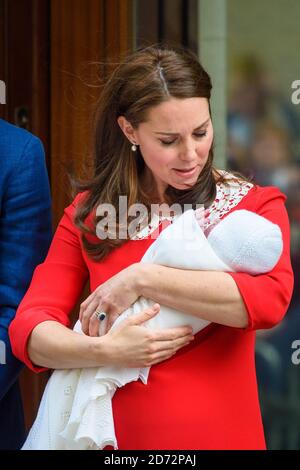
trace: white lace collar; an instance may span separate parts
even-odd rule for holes
[[[228,181],[227,184],[223,183],[217,183],[217,191],[215,200],[207,210],[207,215],[204,226],[204,231],[212,227],[227,213],[235,207],[252,188],[253,184],[245,181],[241,181],[230,173],[223,170],[221,171],[225,179],[233,179],[232,181]],[[169,220],[172,222],[178,215],[172,217],[160,216],[158,214],[154,214],[150,224],[142,229],[139,233],[132,237],[132,240],[138,240],[148,238],[151,233],[158,229],[158,228],[164,221]]]

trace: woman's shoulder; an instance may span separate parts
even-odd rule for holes
[[[263,186],[255,185],[248,195],[245,199],[244,204],[246,208],[255,212],[260,213],[266,209],[278,208],[284,206],[287,198],[285,194],[280,191],[280,189],[274,186]]]
[[[247,195],[252,198],[262,199],[275,198],[281,198],[282,200],[286,200],[285,194],[281,192],[279,188],[275,186],[261,186],[251,181],[243,176],[243,175],[225,170],[218,170],[218,171],[222,177],[219,184],[217,180],[217,192],[221,190],[222,191],[235,197],[238,197],[239,194],[243,195]],[[224,189],[227,188],[227,191]]]
[[[233,210],[239,208],[243,208],[257,212],[264,204],[279,200],[284,204],[286,197],[277,187],[271,186],[262,187],[242,177],[244,176],[224,170],[218,170],[218,173],[220,173],[221,177],[217,183],[217,188],[216,197],[213,203],[209,208],[212,215],[221,218]]]
[[[84,191],[76,194],[68,205],[65,207],[64,212],[66,214],[70,216],[74,216],[77,210],[83,205],[87,198],[89,193],[89,191]]]
[[[80,192],[74,197],[70,205],[71,206],[76,209],[77,208],[84,204],[84,203],[88,197],[90,192],[87,189],[86,191]]]
[[[70,229],[78,231],[78,227],[77,227],[75,222],[75,218],[77,214],[77,210],[83,205],[88,195],[88,191],[84,191],[77,194],[73,199],[68,206],[65,207],[63,215],[59,223],[60,225],[69,226]]]

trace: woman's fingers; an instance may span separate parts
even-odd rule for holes
[[[103,329],[103,334],[104,334],[108,333],[111,328],[112,327],[114,323],[117,319],[119,315],[115,315],[111,314],[105,318],[107,319],[105,326],[104,331]]]
[[[80,307],[79,315],[79,319],[82,323],[83,315],[86,309],[93,300],[94,300],[95,296],[95,292],[94,292],[88,296],[81,304]]]
[[[141,313],[137,315],[130,317],[123,322],[123,327],[128,326],[142,326],[145,322],[149,320],[157,314],[159,313],[160,308],[161,307],[157,304],[151,307],[150,307]],[[112,314],[107,315],[105,325],[101,333],[101,327],[100,330],[100,334],[101,336],[109,332],[112,326],[118,317],[119,315],[110,313]]]
[[[154,304],[154,305],[148,308],[141,313],[130,318],[130,323],[134,325],[141,325],[152,318],[159,313],[160,309],[160,305],[158,304]]]
[[[148,356],[147,362],[147,366],[150,366],[168,359],[174,355],[179,349],[189,344],[194,338],[192,334],[193,330],[190,326],[186,325],[181,327],[172,328],[164,330],[150,330],[147,332],[149,336],[148,339],[150,346],[149,350],[151,351]],[[138,315],[129,319],[130,323],[141,327],[145,322],[149,320],[159,313],[160,309],[160,304],[155,304]]]
[[[175,340],[177,339],[186,337],[191,335],[193,331],[191,327],[188,324],[184,326],[166,329],[162,330],[162,329],[152,331],[153,337],[155,340],[160,341],[168,341]]]
[[[149,367],[153,365],[168,359],[175,355],[178,350],[182,347],[185,346],[191,342],[189,341],[187,342],[183,342],[180,346],[174,347],[176,348],[171,347],[166,350],[162,350],[158,351],[157,352],[152,354],[149,359],[147,365]]]
[[[153,365],[169,359],[173,356],[175,355],[176,351],[172,352],[168,351],[169,352],[160,352],[155,355],[153,355],[152,360],[148,362],[147,367],[151,367]]]
[[[95,316],[94,315],[94,314],[98,307],[99,303],[99,302],[95,297],[89,304],[84,311],[81,316],[81,320],[82,330],[84,334],[88,335],[89,333],[89,327],[90,321],[95,321],[95,319],[99,325],[99,322]],[[91,319],[92,315],[94,317]]]
[[[150,330],[149,334],[151,337],[151,341],[156,344],[160,348],[156,350],[165,350],[171,348],[177,348],[181,347],[189,342],[194,338],[192,335],[193,329],[188,325],[184,325],[186,326],[172,328],[168,329]],[[129,320],[131,324],[140,326],[144,323],[152,318],[159,313],[160,309],[160,304],[155,304],[151,307],[150,307],[143,312],[133,317]]]
[[[100,322],[97,317],[93,314],[92,315],[89,320],[88,327],[88,332],[89,336],[94,337],[99,336],[99,332]]]
[[[165,351],[166,352],[171,350],[175,350],[175,352],[179,349],[189,344],[194,338],[195,337],[190,334],[187,335],[174,340],[168,341],[161,341],[157,342],[155,348],[157,352],[161,352]]]
[[[85,309],[81,311],[80,317],[82,328],[83,333],[87,335],[94,336],[99,336],[99,321],[94,314],[97,311],[101,311],[102,309],[101,304],[99,307],[99,301],[95,295],[89,302],[86,301],[81,305],[83,308],[85,303]],[[150,307],[140,314],[135,316],[130,319],[130,323],[136,325],[141,325],[159,313],[160,308],[159,304],[156,304]],[[105,327],[101,334],[106,334],[111,328],[114,322],[119,316],[110,314],[109,317],[107,314],[107,321]]]

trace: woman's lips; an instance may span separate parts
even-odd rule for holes
[[[190,169],[185,170],[181,170],[173,168],[176,173],[178,175],[182,177],[188,177],[193,176],[197,169],[197,164],[196,166]]]

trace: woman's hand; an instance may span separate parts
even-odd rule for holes
[[[135,316],[129,318],[124,321],[114,329],[110,330],[106,335],[101,337],[102,343],[106,352],[106,361],[109,365],[113,365],[121,367],[148,367],[170,358],[181,348],[190,343],[194,338],[192,334],[192,327],[186,326],[162,330],[153,330],[143,327],[142,324],[158,314],[160,309],[160,305],[156,304],[154,306]]]
[[[138,288],[139,268],[140,263],[135,263],[126,268],[95,289],[95,291],[81,304],[80,309],[79,316],[84,334],[92,336],[99,336],[99,320],[93,313],[102,311],[106,313],[107,317],[106,328],[106,332],[109,331],[116,318],[125,310],[136,301],[139,296]]]

